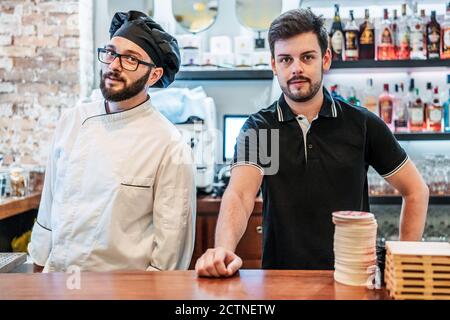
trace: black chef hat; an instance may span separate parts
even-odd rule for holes
[[[144,13],[137,11],[130,11],[126,13],[122,12],[117,12],[113,17],[110,28],[110,38],[117,36],[123,37],[139,45],[143,50],[147,52],[157,67],[162,67],[164,71],[163,75],[159,81],[152,86],[163,88],[169,86],[174,80],[176,74],[179,70],[180,64],[180,55],[177,40],[169,34],[164,31],[162,27]]]

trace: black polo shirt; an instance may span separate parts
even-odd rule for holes
[[[342,210],[370,211],[369,204],[367,176],[368,167],[372,166],[380,175],[386,178],[397,172],[408,161],[408,156],[383,121],[376,115],[364,108],[354,106],[342,100],[332,98],[328,91],[324,88],[324,101],[317,118],[313,121],[304,141],[303,133],[295,115],[286,102],[283,95],[271,106],[250,116],[242,128],[236,144],[232,167],[239,165],[252,165],[261,169],[264,173],[262,184],[263,208],[263,251],[262,268],[267,269],[334,269],[333,243],[334,227],[332,220],[332,212]],[[273,132],[274,139],[264,138],[264,135],[270,137]],[[275,153],[279,153],[279,160],[274,159]],[[257,140],[249,138],[256,136]]]

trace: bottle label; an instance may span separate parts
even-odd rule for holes
[[[433,109],[431,110],[430,111],[429,118],[430,122],[437,124],[441,123],[442,119],[442,113],[441,109]]]
[[[407,112],[405,112],[405,108],[403,106],[402,108],[401,102],[398,102],[396,105],[395,110],[396,108],[396,118],[399,120],[406,120],[407,118]]]
[[[346,48],[345,55],[348,57],[358,57],[358,56],[357,33],[354,31],[346,31],[345,36],[345,50]]]
[[[380,102],[380,116],[384,121],[387,124],[392,124],[393,116],[392,118],[393,112],[393,102],[390,100],[385,100]]]
[[[384,44],[393,44],[392,35],[390,29],[386,27],[387,28],[384,28],[381,38],[381,43]]]
[[[375,97],[371,96],[367,96],[365,101],[364,102],[364,106],[370,111],[376,114],[378,114],[378,110],[377,109],[378,107],[377,100]]]
[[[344,40],[343,34],[340,30],[336,30],[338,31],[335,31],[331,38],[331,44],[334,52],[338,54],[339,54],[342,52],[343,46],[343,38]]]
[[[374,33],[373,29],[365,28],[360,37],[360,44],[367,45],[374,44]]]
[[[446,57],[450,57],[450,27],[448,27],[443,30],[443,52]]]
[[[399,33],[398,42],[398,46],[408,46],[409,48],[410,42],[410,35],[408,31],[404,31]]]
[[[420,31],[418,32],[412,32],[411,35],[411,45],[412,51],[418,52],[416,51],[422,52],[424,48],[424,37],[422,32]]]
[[[424,116],[422,108],[413,108],[415,109],[411,109],[410,116],[411,123],[414,125],[422,125],[423,123],[423,118]]]
[[[429,40],[432,44],[437,46],[438,47],[440,40],[440,35],[437,29],[434,28],[432,32],[429,35]]]
[[[400,31],[399,36],[397,39],[398,43],[397,44],[398,49],[397,54],[397,58],[400,59],[409,59],[410,57],[410,35],[409,30],[406,26],[404,29],[400,28]]]
[[[356,50],[357,48],[357,36],[356,32],[352,31],[346,31],[345,35],[346,41],[346,49],[351,50]]]

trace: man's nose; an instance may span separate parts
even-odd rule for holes
[[[303,65],[300,59],[294,59],[293,63],[291,65],[291,73],[295,75],[296,74],[302,74],[304,71]]]
[[[115,58],[109,65],[109,69],[114,71],[115,70],[121,70],[122,68],[121,64],[120,59],[119,57],[115,57]]]

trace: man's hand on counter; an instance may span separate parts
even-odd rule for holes
[[[218,247],[213,249],[208,249],[197,261],[195,267],[198,276],[209,277],[227,277],[231,276],[237,272],[241,268],[242,264],[242,259],[238,256],[232,251],[222,247]]]

